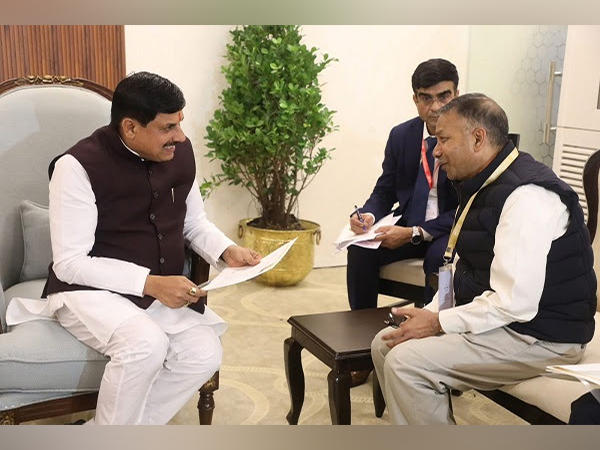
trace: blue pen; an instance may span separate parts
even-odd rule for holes
[[[355,211],[359,220],[363,225],[363,231],[367,232],[367,229],[365,225],[364,220],[362,216],[359,211],[358,207],[355,204]]]

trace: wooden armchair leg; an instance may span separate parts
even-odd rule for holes
[[[199,416],[199,421],[201,425],[211,425],[212,421],[213,413],[215,406],[213,392],[219,388],[219,372],[216,372],[200,389],[200,396],[198,404]]]

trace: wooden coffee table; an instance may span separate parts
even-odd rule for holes
[[[288,319],[288,323],[292,326],[291,337],[285,340],[284,351],[286,375],[291,399],[291,408],[286,418],[289,424],[297,424],[303,403],[305,392],[305,382],[301,359],[301,352],[304,348],[332,369],[328,375],[330,413],[333,424],[351,424],[350,385],[350,371],[372,369],[373,365],[370,351],[372,339],[385,326],[384,321],[388,315],[390,307],[382,308],[293,316]],[[385,405],[374,371],[373,373],[373,391],[376,417],[382,416]]]

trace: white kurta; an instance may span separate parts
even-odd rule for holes
[[[510,194],[503,207],[495,235],[494,255],[490,269],[490,285],[492,289],[476,297],[470,303],[441,311],[439,315],[440,324],[446,333],[481,333],[508,325],[513,322],[528,322],[536,316],[545,282],[547,259],[552,243],[566,232],[569,222],[569,211],[558,195],[537,185],[530,184],[519,187]],[[438,293],[425,308],[437,312],[438,302]],[[454,261],[454,271],[460,255],[457,254]]]
[[[93,246],[98,214],[93,191],[86,171],[72,155],[65,155],[57,162],[50,184],[50,223],[53,257],[53,268],[58,278],[64,282],[94,287],[101,290],[63,292],[50,295],[46,301],[15,298],[9,305],[7,312],[7,325],[13,325],[35,319],[53,319],[55,311],[64,306],[68,307],[94,335],[101,342],[106,344],[117,327],[126,320],[140,314],[149,314],[169,333],[176,333],[197,325],[211,326],[217,335],[221,335],[227,328],[226,323],[208,307],[200,314],[188,308],[173,309],[165,306],[157,300],[145,311],[126,298],[113,292],[142,296],[144,285],[150,270],[132,263],[110,258],[88,256]],[[228,246],[236,244],[228,238],[207,218],[197,182],[195,180],[186,200],[187,209],[183,231],[186,241],[192,249],[217,268],[224,267],[218,258]]]

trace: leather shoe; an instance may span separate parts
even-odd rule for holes
[[[352,371],[350,372],[351,376],[351,380],[350,387],[355,387],[366,383],[369,375],[371,373],[372,369],[367,369],[369,370]]]
[[[75,421],[70,423],[66,423],[65,425],[84,425],[87,421],[83,419],[79,419]]]

